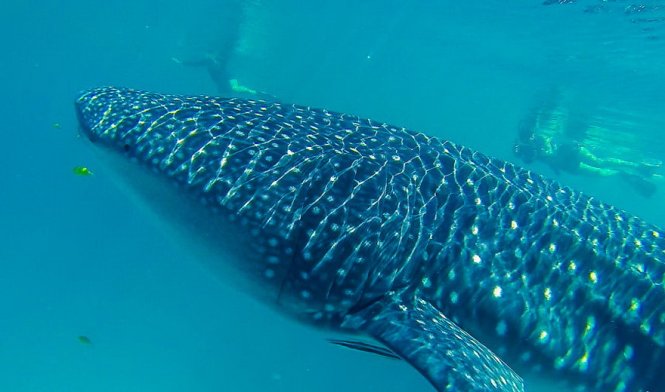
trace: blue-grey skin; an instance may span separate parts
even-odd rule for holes
[[[126,89],[102,88],[84,92],[75,103],[83,131],[94,144],[133,165],[123,170],[144,172],[163,186],[149,195],[150,201],[176,194],[181,206],[201,213],[191,218],[178,207],[164,213],[178,215],[174,221],[223,255],[207,262],[231,265],[248,283],[251,292],[289,315],[318,327],[371,336],[417,368],[440,391],[522,391],[522,380],[502,360],[519,370],[558,378],[586,391],[616,391],[663,390],[665,327],[665,234],[659,229],[625,213],[518,167],[442,140],[372,120],[302,106],[237,99],[162,95]]]

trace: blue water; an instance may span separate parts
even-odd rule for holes
[[[172,60],[216,50],[240,17],[239,37],[229,62],[230,74],[244,84],[269,93],[285,101],[323,107],[387,121],[461,143],[497,157],[517,162],[511,151],[517,127],[537,97],[553,87],[566,92],[570,105],[607,123],[607,136],[620,146],[625,142],[616,135],[630,135],[630,148],[646,157],[665,160],[665,111],[665,12],[659,2],[642,2],[646,7],[630,8],[631,2],[578,1],[571,4],[543,5],[542,1],[521,2],[489,1],[468,2],[340,1],[249,1],[239,5],[221,1],[141,2],[28,1],[4,6],[0,18],[1,141],[0,230],[0,391],[311,391],[430,391],[427,382],[405,363],[330,346],[320,333],[293,324],[223,284],[188,254],[187,243],[175,243],[161,231],[160,220],[137,208],[115,185],[97,157],[78,136],[72,101],[79,90],[109,84],[173,93],[216,94],[216,88],[204,70],[185,67]],[[651,198],[644,198],[616,178],[597,178],[558,174],[540,163],[529,167],[665,227],[664,183]],[[72,174],[73,166],[88,166],[95,175],[85,177]],[[79,342],[80,335],[90,337],[91,345]]]

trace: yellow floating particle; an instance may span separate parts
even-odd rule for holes
[[[74,174],[81,176],[88,176],[93,175],[93,172],[86,167],[82,166],[77,166],[72,169],[72,170]]]

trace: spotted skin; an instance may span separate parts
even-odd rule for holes
[[[93,143],[126,157],[174,185],[173,191],[187,194],[210,213],[210,219],[225,219],[250,239],[253,264],[239,266],[277,308],[317,327],[370,334],[420,370],[440,390],[521,390],[520,381],[486,346],[515,368],[561,378],[580,390],[609,391],[658,390],[665,343],[665,233],[633,216],[525,170],[446,141],[376,121],[303,106],[238,99],[164,95],[119,88],[101,88],[83,92],[76,102],[81,128]],[[428,334],[444,340],[453,335],[463,343],[460,349],[482,354],[498,375],[479,387],[484,372],[458,355],[441,358],[441,366],[417,356],[421,353],[436,357],[448,346],[417,338]],[[472,367],[454,376],[440,375],[456,370],[455,362]],[[464,388],[454,377],[477,378]],[[496,385],[502,377],[515,384]],[[398,313],[409,315],[401,321]]]

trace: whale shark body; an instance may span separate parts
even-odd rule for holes
[[[167,95],[111,87],[85,91],[75,102],[83,134],[121,165],[121,174],[142,179],[132,181],[138,192],[179,230],[207,250],[206,261],[247,291],[291,317],[319,328],[372,338],[377,344],[376,351],[408,361],[440,391],[523,391],[524,385],[519,371],[564,380],[572,388],[594,391],[653,391],[665,388],[658,372],[665,372],[665,232],[637,218],[528,171],[443,140],[376,121],[303,106],[240,99]]]

